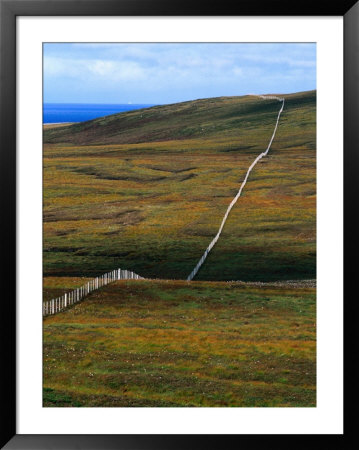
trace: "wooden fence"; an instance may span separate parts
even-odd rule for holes
[[[53,315],[82,300],[86,296],[92,292],[110,283],[118,280],[133,279],[145,279],[132,271],[120,269],[116,269],[91,280],[82,286],[67,293],[66,293],[60,297],[44,302],[43,303],[43,316]]]
[[[187,281],[191,281],[196,275],[202,265],[206,259],[208,254],[217,242],[222,232],[222,230],[226,222],[228,216],[232,208],[237,201],[240,196],[250,174],[252,170],[257,163],[261,158],[266,156],[268,153],[276,133],[280,117],[283,110],[284,106],[285,99],[275,96],[265,96],[259,95],[260,98],[265,99],[274,99],[283,103],[278,113],[276,122],[272,136],[266,150],[259,155],[255,159],[247,171],[244,181],[242,182],[239,190],[237,194],[229,205],[223,218],[220,226],[218,231],[216,235],[210,243],[204,253],[195,267],[187,278]]]

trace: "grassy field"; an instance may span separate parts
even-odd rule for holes
[[[59,127],[49,127],[44,130],[44,276],[94,276],[118,267],[129,269],[145,277],[176,279],[186,278],[217,231],[226,208],[238,190],[248,168],[255,157],[267,147],[280,105],[278,101],[266,101],[247,96],[207,99],[128,112],[83,123]],[[232,211],[220,239],[195,279],[202,280],[227,280],[262,281],[315,278],[316,250],[315,238],[316,196],[316,92],[286,95],[286,103],[269,156],[259,162],[252,173],[241,198]]]
[[[194,281],[184,282],[217,232],[223,216],[255,157],[267,149],[281,103],[247,96],[206,99],[127,112],[77,124],[44,127],[44,227],[43,232],[44,300],[51,299],[82,285],[90,278],[120,267],[135,272],[148,279],[116,282],[89,295],[84,301],[61,313],[44,318],[43,352],[44,406],[316,406],[316,332],[315,289],[311,284],[286,282],[290,280],[316,279],[316,91],[285,96],[286,102],[270,152],[253,170],[241,197],[231,212],[222,234]]]
[[[45,301],[60,297],[62,295],[82,286],[93,278],[79,277],[45,277],[43,283],[43,301]]]
[[[315,332],[315,289],[306,287],[267,285],[259,287],[245,283],[132,280],[117,282],[93,293],[83,302],[64,312],[44,319],[44,380],[44,407],[115,406],[182,407],[186,406],[245,407],[263,406],[290,407],[316,406],[316,386],[315,363],[316,355]],[[48,290],[72,288],[79,280],[47,278],[44,285]]]

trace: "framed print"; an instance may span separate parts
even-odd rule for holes
[[[286,446],[295,437],[306,443],[323,437],[339,444],[351,430],[352,420],[344,417],[343,285],[356,277],[343,266],[343,213],[346,206],[347,256],[353,248],[356,204],[351,193],[355,187],[358,105],[357,58],[356,47],[359,7],[353,0],[331,7],[308,3],[293,7],[283,2],[212,6],[155,1],[13,1],[1,1],[1,153],[5,272],[3,376],[3,407],[6,411],[1,443],[6,448],[167,448],[240,445],[269,440]],[[347,333],[355,314],[347,303]]]

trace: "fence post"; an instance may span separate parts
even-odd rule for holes
[[[125,269],[118,268],[97,277],[89,281],[80,287],[65,293],[60,297],[43,302],[43,316],[55,314],[72,305],[78,302],[87,295],[93,291],[112,282],[117,280],[140,279],[145,279],[132,271]]]

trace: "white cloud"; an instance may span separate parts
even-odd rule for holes
[[[116,81],[127,81],[144,80],[146,76],[145,70],[138,64],[131,61],[110,61],[97,60],[93,61],[86,61],[87,70],[96,76],[103,77],[104,79],[108,79]]]
[[[289,90],[297,91],[315,87],[315,45],[256,44],[99,44],[45,44],[44,62],[45,94],[52,92],[52,99],[61,94],[63,98],[73,98],[77,92],[86,92],[86,98],[98,98],[102,101],[126,101],[130,100],[141,104],[145,98],[150,103],[163,102],[176,99],[223,95],[235,95],[252,91],[267,91],[280,92],[284,82]],[[161,91],[167,92],[162,101],[159,97]],[[119,99],[111,98],[111,91],[117,94]]]
[[[45,76],[61,75],[66,73],[66,65],[64,61],[62,59],[50,57],[45,57],[44,60],[43,68]]]
[[[138,64],[131,61],[112,61],[96,59],[97,60],[83,60],[65,59],[49,57],[44,59],[44,72],[46,76],[53,77],[63,77],[94,78],[100,80],[127,81],[141,80],[145,79],[145,70]]]
[[[234,67],[232,70],[233,74],[236,76],[241,76],[243,74],[243,70],[242,69],[238,67]]]

